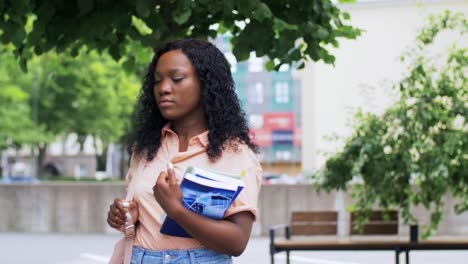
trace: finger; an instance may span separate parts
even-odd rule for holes
[[[115,199],[114,202],[114,206],[121,212],[119,213],[115,213],[117,214],[121,217],[123,217],[128,210],[127,208],[126,208],[122,205],[123,201],[122,199]]]
[[[123,225],[125,222],[125,216],[116,215],[115,213],[109,212],[108,215],[108,219],[113,223],[116,225]]]
[[[167,173],[163,171],[163,172],[160,173],[159,176],[156,181],[155,187],[159,185],[160,186],[162,185],[160,184],[166,183],[167,179],[166,180],[167,176]]]
[[[123,224],[121,224],[114,222],[110,219],[107,219],[107,223],[108,223],[110,227],[114,228],[119,229],[123,227]]]
[[[124,222],[120,219],[117,217],[113,216],[109,213],[108,215],[107,222],[111,227],[119,229],[120,228],[124,225],[125,222]]]
[[[177,184],[177,177],[176,177],[173,164],[170,161],[167,165],[168,179],[168,183],[171,184]]]
[[[115,216],[120,216],[122,219],[122,214],[120,210],[119,209],[116,204],[118,203],[117,198],[115,202],[110,205],[110,209],[108,213],[109,217],[113,218]]]
[[[124,230],[123,225],[118,225],[114,223],[110,222],[112,221],[107,220],[108,223],[110,227],[111,227],[117,230],[122,231]]]

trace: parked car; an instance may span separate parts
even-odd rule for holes
[[[284,173],[283,174],[277,173],[268,173],[263,175],[263,184],[295,184],[297,183],[297,179],[294,177],[292,177]]]
[[[262,177],[262,183],[265,184],[274,184],[279,182],[281,178],[281,174],[264,174]]]
[[[0,179],[0,183],[6,184],[25,183],[34,184],[39,183],[39,179],[35,176],[8,176]]]

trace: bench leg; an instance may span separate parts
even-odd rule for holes
[[[409,264],[409,250],[406,250],[405,255],[406,255],[406,259],[405,264]]]
[[[286,250],[286,254],[287,264],[290,264],[290,251],[288,250]]]
[[[399,259],[400,251],[401,250],[397,249],[395,251],[396,260],[395,258],[395,263],[398,264],[399,264]]]
[[[271,255],[271,264],[274,264],[274,254],[272,251],[270,255]]]

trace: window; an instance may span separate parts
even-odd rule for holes
[[[258,81],[255,85],[251,95],[252,95],[251,102],[253,104],[263,104],[264,100],[264,88],[263,83],[259,82]]]
[[[275,99],[277,103],[289,103],[289,87],[288,82],[277,82],[275,86]]]
[[[248,61],[248,71],[251,72],[262,72],[263,70],[263,59],[256,56],[254,52],[252,52]]]
[[[88,177],[89,175],[88,169],[87,165],[82,163],[79,163],[75,165],[74,170],[74,174],[75,178],[79,178],[77,179],[84,177]]]
[[[249,116],[249,127],[252,128],[262,128],[263,126],[264,120],[263,122],[263,117],[262,115],[252,114],[250,115]]]
[[[276,151],[275,154],[275,159],[277,160],[288,161],[292,159],[292,152],[288,150],[284,150],[282,151]]]

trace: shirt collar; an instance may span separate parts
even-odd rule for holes
[[[207,146],[209,142],[208,137],[208,130],[206,130],[198,135],[191,138],[190,141],[195,140],[197,140],[203,145],[201,146],[206,147]],[[161,138],[165,137],[168,133],[176,136],[178,135],[171,129],[171,124],[169,121],[162,129],[161,134]]]

